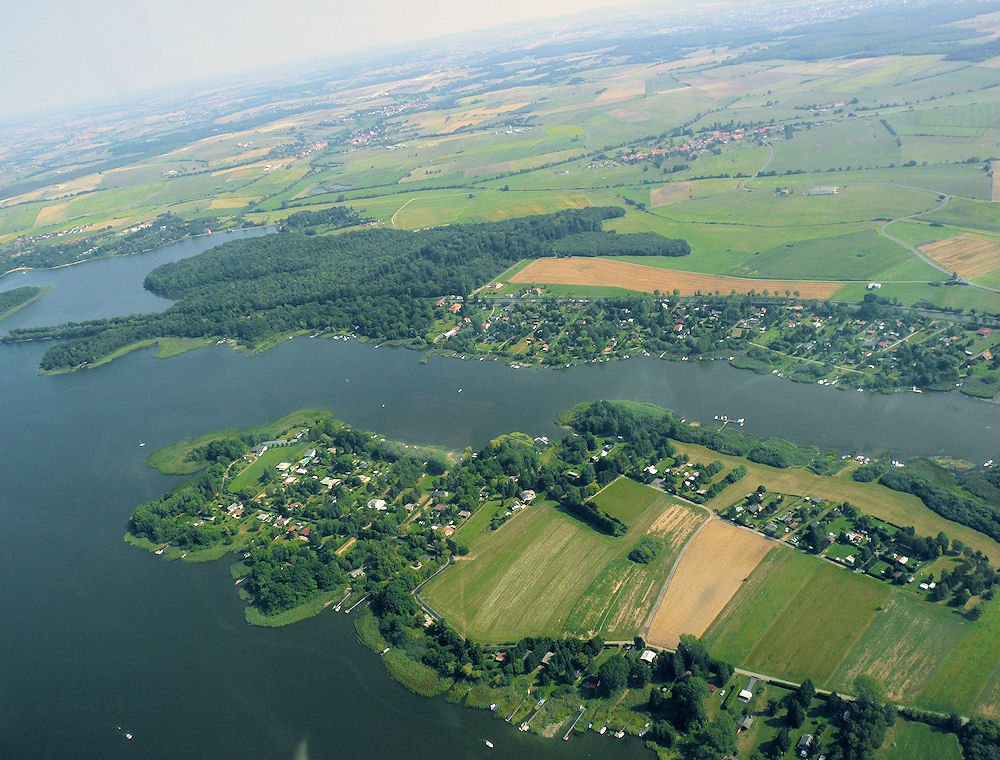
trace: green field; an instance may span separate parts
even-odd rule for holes
[[[461,534],[471,553],[426,586],[422,594],[426,601],[462,633],[482,642],[504,642],[530,635],[557,635],[564,631],[571,616],[576,630],[596,630],[618,618],[631,621],[629,630],[637,631],[660,591],[656,576],[670,560],[666,549],[651,565],[627,574],[626,555],[658,518],[677,502],[659,492],[621,478],[598,496],[598,503],[628,520],[629,532],[617,538],[601,534],[547,502],[538,502],[518,513],[493,532],[484,525],[475,532],[467,530]],[[603,589],[620,585],[617,596],[604,596]],[[693,525],[697,516],[692,512],[688,518]]]
[[[899,719],[887,732],[883,745],[875,754],[875,760],[915,760],[919,758],[934,758],[934,760],[962,760],[962,750],[954,733],[946,733],[921,723]]]
[[[971,623],[946,606],[927,603],[910,592],[843,569],[783,546],[771,552],[708,629],[704,638],[713,654],[748,669],[797,681],[811,677],[820,687],[849,692],[857,675],[871,675],[886,683],[891,699],[937,711],[995,714],[1000,684],[1000,651],[996,645],[1000,621],[1000,609],[992,602],[980,622]]]

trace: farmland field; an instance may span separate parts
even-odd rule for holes
[[[615,559],[590,586],[574,607],[567,621],[566,630],[570,633],[582,636],[600,635],[607,640],[629,639],[638,634],[659,595],[680,550],[708,514],[677,501],[660,514],[646,532],[664,545],[655,560],[648,564],[635,563],[627,559]],[[629,513],[635,519],[637,509],[643,511],[655,503],[670,499],[659,492],[626,479],[620,479],[595,499],[602,509],[627,522]],[[613,502],[628,502],[630,509],[622,510]]]
[[[889,489],[877,483],[861,483],[853,480],[848,472],[826,478],[801,468],[777,468],[718,453],[701,446],[676,442],[678,452],[687,453],[692,461],[722,461],[727,471],[741,464],[747,466],[747,475],[741,484],[745,483],[748,490],[764,485],[771,491],[824,498],[838,502],[849,501],[865,513],[901,526],[913,526],[919,535],[935,535],[941,531],[994,558],[1000,558],[1000,544],[981,533],[958,523],[943,518],[928,508],[917,497]],[[706,503],[707,507],[716,511],[728,508],[735,498],[724,491],[720,496]]]
[[[776,293],[788,290],[797,291],[802,298],[830,298],[843,284],[834,282],[812,282],[793,280],[755,280],[664,269],[619,261],[582,257],[578,258],[553,258],[537,259],[512,277],[510,282],[615,287],[651,293],[657,290],[667,294],[676,289],[683,295],[693,295],[699,292],[743,293],[768,291]]]
[[[765,580],[753,579],[734,599],[727,619],[717,627],[713,625],[709,640],[719,642],[720,650],[731,651],[736,645],[732,638],[742,636],[745,629],[767,624],[761,636],[747,638],[749,646],[746,655],[737,659],[741,666],[759,672],[779,675],[798,681],[810,677],[818,683],[827,684],[858,638],[876,616],[876,612],[892,591],[891,587],[873,579],[849,573],[831,564],[806,557],[818,569],[806,571],[810,576],[802,583],[802,569],[795,564],[776,563],[763,570],[769,574]],[[779,610],[758,606],[754,594],[772,585],[785,591],[785,605]],[[794,551],[783,547],[775,551]]]
[[[949,608],[929,604],[905,593],[896,593],[891,596],[859,639],[831,680],[833,687],[842,690],[849,689],[856,676],[862,674],[873,675],[885,683],[891,698],[904,703],[913,703],[934,676],[938,668],[958,641],[969,631],[972,624],[962,618]]]
[[[669,205],[691,197],[691,182],[681,182],[668,184],[650,191],[650,206],[654,208]]]
[[[676,647],[681,634],[701,635],[730,600],[753,570],[776,544],[761,535],[719,520],[713,520],[702,529],[686,549],[676,569],[661,603],[654,614],[646,639],[659,646]]]
[[[875,760],[912,760],[923,757],[932,758],[936,760],[962,760],[963,755],[956,736],[931,727],[925,724],[900,719],[888,730],[882,748],[875,753]]]
[[[966,278],[975,278],[1000,268],[1000,243],[983,238],[967,235],[961,235],[921,246],[922,251],[946,268]]]
[[[574,626],[582,630],[637,630],[663,585],[658,576],[667,562],[699,520],[699,514],[655,490],[621,478],[596,497],[600,505],[619,516],[630,517],[628,533],[618,538],[601,534],[547,502],[536,502],[493,531],[484,526],[477,534],[462,533],[471,553],[429,584],[423,594],[426,601],[461,632],[481,642],[505,642],[529,635],[556,635],[564,631],[573,612]],[[616,572],[630,570],[626,555],[647,532],[662,537],[666,545],[657,562],[645,569],[618,577]],[[614,589],[614,598],[597,598],[597,588]],[[588,601],[579,603],[596,582]]]

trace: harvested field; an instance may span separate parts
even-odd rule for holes
[[[545,258],[535,260],[511,278],[510,282],[612,287],[651,293],[657,290],[668,294],[677,289],[682,296],[713,292],[746,294],[752,291],[782,293],[786,290],[797,292],[801,298],[827,300],[844,285],[837,282],[748,279],[671,270],[613,260],[585,257]]]
[[[37,214],[34,225],[39,228],[48,224],[61,223],[65,221],[66,217],[66,212],[68,204],[64,202],[43,207]]]
[[[216,198],[211,201],[209,208],[214,209],[237,209],[242,208],[248,204],[251,199],[242,197],[229,197],[225,198]]]
[[[654,208],[672,204],[683,200],[687,200],[691,198],[691,182],[669,183],[661,187],[650,190],[650,206]]]
[[[647,534],[662,539],[664,547],[651,564],[638,564],[626,558],[614,560],[591,585],[577,603],[567,621],[566,630],[576,635],[591,636],[598,634],[607,639],[626,639],[637,635],[652,610],[681,548],[705,519],[706,514],[680,503],[675,503],[659,516],[648,529]]]
[[[687,633],[701,636],[775,544],[760,535],[719,520],[714,520],[704,527],[687,547],[679,561],[664,597],[654,615],[646,638],[654,644],[672,648],[678,646],[680,634]]]
[[[921,250],[947,269],[967,278],[978,277],[1000,268],[1000,244],[994,241],[969,235],[961,235],[920,246]],[[996,177],[994,177],[994,201],[997,197]]]
[[[470,547],[469,559],[458,563],[429,583],[423,593],[427,602],[462,633],[483,642],[514,641],[526,635],[558,635],[568,628],[575,632],[602,631],[602,635],[634,636],[654,605],[676,554],[673,547],[681,545],[705,517],[705,511],[685,505],[654,489],[624,478],[617,480],[595,498],[596,504],[625,520],[630,530],[622,537],[605,536],[545,501],[537,501],[494,531],[483,526],[479,532],[461,534]],[[671,515],[664,520],[675,526],[658,557],[648,565],[639,565],[626,558],[628,553],[664,514]]]

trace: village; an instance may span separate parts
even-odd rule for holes
[[[860,309],[829,303],[787,303],[777,293],[771,304],[764,298],[653,298],[585,299],[544,297],[543,287],[530,287],[511,299],[499,294],[510,287],[495,282],[483,289],[492,296],[467,300],[457,295],[435,301],[435,324],[429,340],[436,348],[459,354],[484,355],[521,365],[565,366],[641,355],[680,360],[729,360],[734,366],[798,381],[849,390],[908,391],[957,389],[974,397],[991,398],[1000,393],[1000,330],[973,319],[960,321],[885,305]]]

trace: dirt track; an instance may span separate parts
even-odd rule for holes
[[[775,544],[762,536],[718,519],[712,519],[688,545],[675,570],[664,598],[654,615],[646,637],[649,642],[662,647],[676,648],[681,634],[689,633],[700,637],[738,590],[748,576]]]
[[[716,291],[726,295],[733,291],[739,294],[768,291],[774,294],[784,294],[786,290],[808,299],[828,299],[842,287],[843,283],[836,282],[750,279],[679,271],[613,260],[587,257],[537,259],[512,277],[510,282],[615,287],[651,293],[657,290],[669,295],[676,289],[683,295],[707,294]]]

